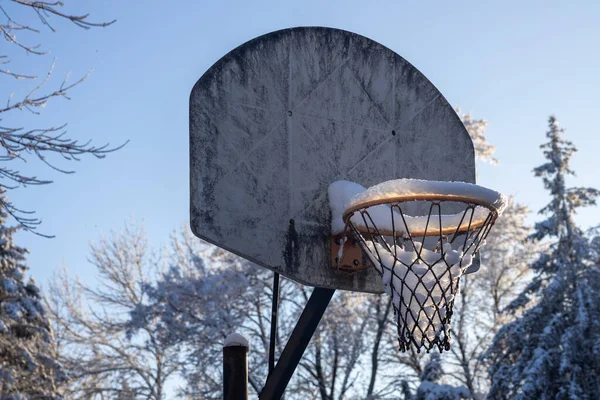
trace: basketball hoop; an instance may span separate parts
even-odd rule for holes
[[[476,185],[459,182],[433,182],[417,180],[403,179],[382,183],[352,197],[345,209],[343,216],[345,236],[351,232],[380,275],[387,294],[391,296],[398,325],[399,349],[404,351],[414,344],[418,353],[423,346],[428,352],[436,345],[440,351],[450,349],[450,323],[454,301],[459,292],[460,279],[485,241],[486,237],[505,205],[505,197],[499,193]]]
[[[419,313],[429,313],[430,328],[416,329],[408,320],[412,302],[399,301],[404,292],[399,276],[410,286],[412,275],[401,276],[401,266],[415,274],[426,265],[441,284],[448,275],[437,274],[438,263],[430,262],[424,248],[441,258],[456,257],[463,266],[468,264],[467,252],[458,249],[460,239],[479,230],[483,238],[493,219],[478,225],[478,213],[469,224],[442,217],[436,227],[419,217],[463,212],[470,205],[479,213],[470,199],[463,201],[461,210],[447,198],[393,199],[393,192],[371,204],[348,204],[349,199],[368,190],[362,184],[382,182],[394,176],[469,182],[475,182],[475,156],[471,137],[445,97],[416,67],[388,48],[361,35],[337,29],[318,27],[298,27],[272,32],[253,39],[226,53],[198,79],[190,94],[190,226],[195,236],[274,272],[268,378],[259,398],[281,398],[285,389],[335,290],[394,295],[396,314],[402,314],[411,339],[403,338],[403,343],[419,344],[445,330],[449,294],[434,305],[438,289],[429,287],[414,319],[419,320]],[[275,365],[279,275],[315,288],[289,339]],[[351,176],[357,182],[346,186],[343,199],[324,189]],[[430,203],[434,210],[414,208],[414,203]],[[414,285],[413,303],[419,301],[420,285]],[[402,188],[419,186],[424,180],[403,183]],[[476,258],[465,273],[475,271],[479,264]],[[480,244],[479,240],[468,247],[474,255]],[[417,192],[444,194],[443,188]],[[384,257],[399,260],[388,268]],[[459,286],[449,279],[454,294]],[[423,273],[416,284],[430,277]],[[454,235],[446,228],[458,227]],[[437,240],[442,247],[435,252],[435,244]],[[331,227],[326,220],[331,210]]]

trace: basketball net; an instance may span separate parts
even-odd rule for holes
[[[450,323],[461,277],[472,262],[497,218],[497,212],[467,202],[459,223],[455,226],[443,226],[443,220],[448,221],[442,212],[443,200],[420,201],[429,205],[428,215],[419,217],[424,222],[417,230],[411,222],[412,217],[406,216],[403,210],[407,202],[389,203],[390,221],[384,228],[377,226],[370,212],[375,206],[381,208],[381,204],[371,204],[344,215],[346,234],[352,233],[379,273],[386,292],[391,297],[398,328],[399,349],[404,352],[414,345],[418,353],[422,347],[428,352],[437,345],[440,352],[450,348]],[[477,212],[480,221],[474,224],[474,216]],[[481,211],[489,213],[481,219]]]

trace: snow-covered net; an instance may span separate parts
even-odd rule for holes
[[[454,301],[459,291],[460,278],[472,263],[474,257],[482,245],[498,215],[497,210],[466,202],[435,200],[403,201],[388,203],[382,198],[382,204],[371,204],[345,215],[347,236],[351,231],[381,276],[387,294],[391,296],[397,321],[400,350],[404,351],[414,345],[418,351],[423,347],[428,351],[437,346],[440,351],[449,349],[450,339],[450,323]],[[414,215],[407,215],[407,210],[422,210]]]

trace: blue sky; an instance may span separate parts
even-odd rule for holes
[[[89,13],[96,21],[118,19],[109,28],[86,31],[56,20],[56,34],[43,29],[39,39],[52,54],[44,58],[18,56],[12,68],[42,75],[56,56],[55,85],[59,85],[63,74],[72,69],[74,78],[95,69],[89,80],[72,92],[72,101],[58,100],[48,105],[41,116],[19,115],[12,122],[38,126],[68,122],[69,135],[83,139],[92,138],[96,144],[131,142],[122,150],[102,160],[86,159],[74,164],[58,162],[60,167],[77,169],[74,175],[60,175],[33,161],[21,167],[35,175],[56,180],[51,186],[22,188],[8,194],[23,209],[35,209],[43,219],[42,232],[57,236],[49,240],[23,232],[17,235],[18,243],[31,249],[29,260],[32,275],[43,284],[62,265],[91,282],[95,270],[86,260],[90,242],[111,231],[121,229],[127,220],[143,221],[153,245],[165,243],[173,230],[189,221],[188,149],[188,96],[193,85],[206,69],[232,48],[263,33],[287,27],[315,25],[340,28],[362,34],[394,50],[422,71],[453,104],[489,120],[488,140],[497,147],[498,166],[479,165],[479,183],[516,196],[517,200],[538,211],[549,199],[539,179],[534,178],[530,170],[544,161],[538,146],[544,142],[548,114],[555,113],[579,150],[572,163],[579,176],[568,184],[599,187],[597,153],[600,142],[596,120],[600,82],[600,33],[597,23],[600,16],[600,2],[527,1],[482,2],[478,1],[448,2],[283,1],[243,2],[75,0],[66,0],[66,10]],[[600,224],[600,209],[582,211],[577,220],[584,226]],[[36,19],[33,13],[18,13],[21,20]],[[2,85],[14,84],[4,78]]]

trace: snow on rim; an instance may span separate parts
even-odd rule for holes
[[[461,182],[435,181],[412,179],[397,179],[380,183],[369,188],[364,191],[353,196],[348,202],[346,206],[346,210],[365,202],[381,200],[392,197],[399,196],[424,195],[433,194],[469,197],[491,206],[500,214],[505,208],[507,200],[503,194],[481,186],[469,183]]]
[[[477,185],[461,182],[451,182],[431,181],[412,179],[398,179],[381,183],[368,189],[356,183],[349,181],[333,181],[328,188],[328,193],[331,212],[331,232],[335,235],[343,232],[345,227],[343,216],[351,207],[370,201],[384,200],[388,198],[394,197],[429,194],[451,195],[471,198],[485,204],[490,204],[500,215],[506,204],[506,197],[495,191]],[[369,206],[369,215],[375,225],[380,229],[391,231],[394,225],[398,231],[406,230],[419,233],[428,227],[428,232],[437,235],[437,231],[446,227],[458,227],[463,230],[471,226],[483,224],[488,216],[489,210],[482,206],[475,207],[471,221],[469,213],[442,214],[441,219],[434,214],[429,221],[427,216],[416,216],[404,215],[404,219],[397,212],[393,212],[388,204]],[[352,223],[358,228],[367,229],[360,212],[352,216]]]

